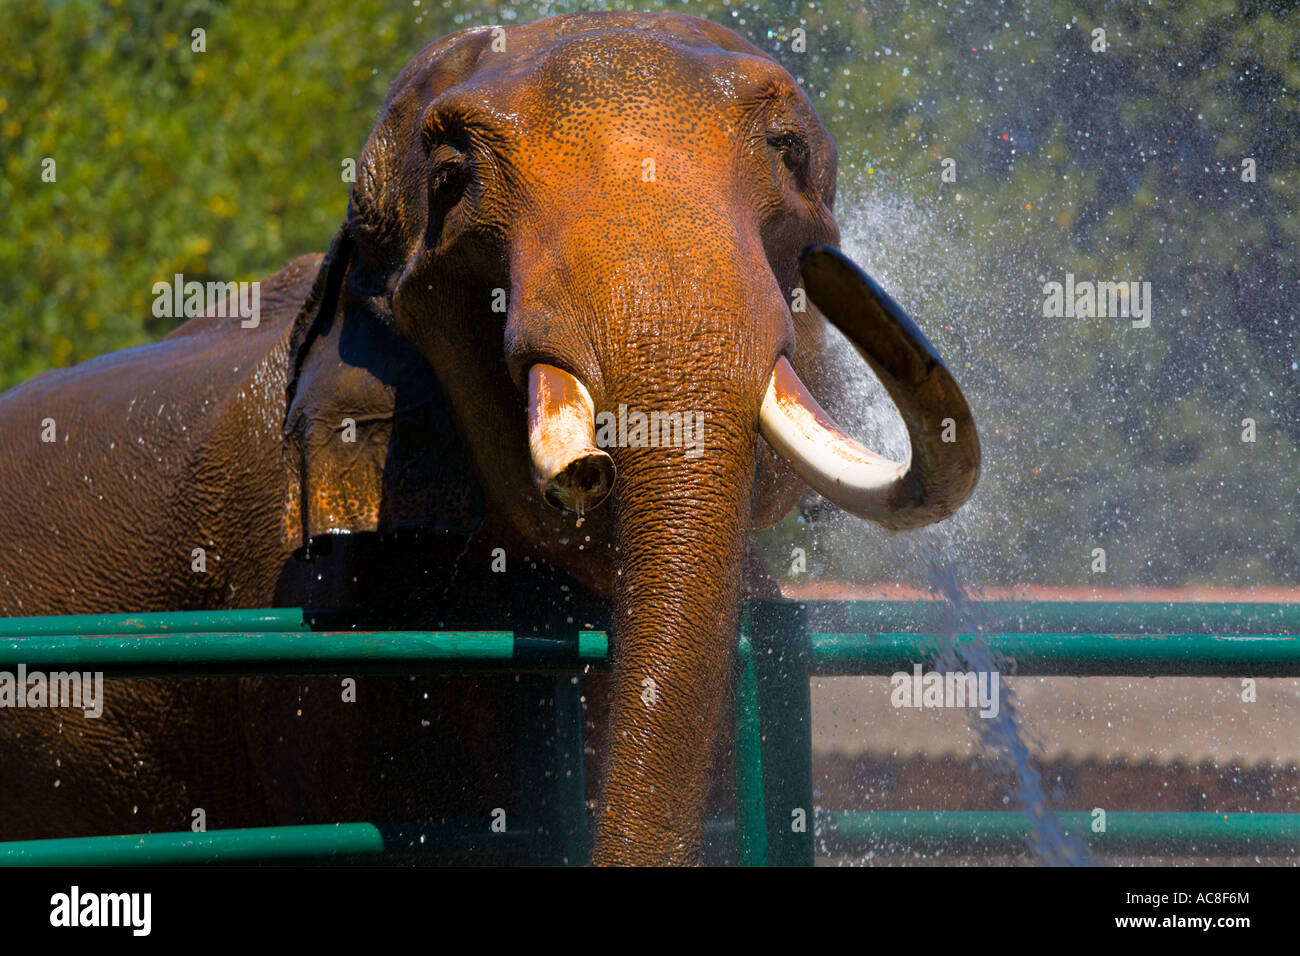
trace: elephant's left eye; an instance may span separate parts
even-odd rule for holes
[[[430,158],[432,163],[431,188],[439,193],[448,194],[457,193],[463,189],[469,177],[470,163],[467,154],[453,146],[445,144],[435,149]]]
[[[805,168],[808,161],[809,151],[807,142],[801,135],[791,132],[768,133],[767,140],[768,144],[780,152],[783,161],[787,168],[794,172],[798,172]]]

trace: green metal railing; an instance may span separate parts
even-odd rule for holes
[[[356,617],[337,610],[270,609],[205,612],[0,619],[0,670],[94,669],[111,676],[440,672],[466,670],[534,674],[553,702],[548,723],[517,727],[522,749],[548,752],[551,768],[536,779],[549,820],[484,841],[461,825],[355,823],[0,843],[0,864],[234,862],[316,859],[350,861],[458,848],[478,853],[537,845],[537,861],[576,863],[585,859],[589,828],[582,771],[582,723],[579,685],[570,676],[581,667],[604,665],[609,643],[604,631],[577,630],[550,637],[505,631],[361,630]],[[811,865],[818,835],[827,850],[849,852],[867,845],[890,851],[1013,852],[1024,847],[1030,824],[1022,814],[1006,812],[817,812],[813,806],[810,677],[821,674],[887,674],[928,664],[953,625],[951,606],[938,602],[779,602],[746,605],[738,643],[735,706],[737,806],[735,820],[710,827],[711,834],[733,836],[739,861],[747,865]],[[1300,603],[976,602],[968,611],[983,625],[986,644],[1020,675],[1299,676]],[[1300,853],[1300,814],[1108,813],[1106,833],[1092,833],[1085,813],[1058,813],[1062,827],[1103,852]]]
[[[1087,812],[1066,812],[1055,814],[1064,834],[1082,839],[1091,849],[1113,854],[1168,854],[1171,846],[1200,855],[1294,855],[1300,845],[1300,813],[1127,812],[1118,811],[1107,814],[1104,834],[1092,831],[1092,815]],[[851,813],[826,813],[819,815],[819,830],[828,841],[845,849],[881,846],[917,853],[990,853],[1013,854],[1023,850],[1030,835],[1030,822],[1024,814],[1010,811],[945,811],[941,812],[875,811]]]

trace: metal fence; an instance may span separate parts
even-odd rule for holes
[[[557,638],[506,631],[357,630],[355,615],[335,610],[271,609],[0,619],[0,668],[97,670],[116,677],[400,673],[470,670],[532,674],[549,689],[554,705],[548,721],[528,729],[527,749],[546,752],[545,768],[533,775],[541,816],[506,834],[429,821],[363,822],[0,843],[0,863],[35,865],[315,861],[354,862],[384,857],[407,863],[458,847],[483,861],[509,847],[535,862],[576,865],[588,857],[590,821],[585,799],[581,689],[571,677],[586,665],[604,665],[609,645],[604,631],[573,631]],[[1015,812],[865,812],[814,808],[810,678],[816,675],[887,674],[930,665],[946,634],[972,640],[944,602],[749,602],[742,611],[735,691],[736,812],[734,819],[710,823],[711,839],[734,839],[737,859],[744,865],[812,865],[817,852],[852,852],[865,846],[958,853],[1022,852],[1031,827],[1026,816]],[[1300,676],[1300,603],[1058,602],[989,601],[972,603],[965,619],[980,621],[981,641],[1017,675],[1240,676]],[[1058,813],[1061,827],[1104,854],[1292,855],[1300,853],[1300,813],[1109,812],[1105,832],[1093,833],[1088,811]]]

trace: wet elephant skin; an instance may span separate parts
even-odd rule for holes
[[[748,536],[791,509],[804,486],[758,437],[758,408],[775,361],[784,354],[814,391],[824,373],[822,315],[789,308],[804,247],[836,243],[834,145],[794,80],[769,57],[728,30],[690,16],[608,13],[571,15],[505,29],[464,31],[431,43],[399,75],[359,159],[347,217],[324,256],[304,256],[262,283],[259,327],[209,315],[190,320],[161,342],[41,375],[0,398],[0,613],[10,615],[281,606],[354,606],[430,628],[475,618],[496,628],[609,614],[615,638],[612,676],[586,685],[600,753],[591,768],[597,808],[596,863],[698,863],[706,808],[727,709],[737,608],[746,580]],[[338,678],[112,682],[103,719],[73,713],[0,711],[0,839],[182,829],[200,806],[210,827],[410,815],[481,818],[513,800],[507,738],[525,694],[511,694],[513,679],[364,678],[356,705],[341,702]],[[704,413],[705,453],[653,447],[610,448],[619,476],[608,502],[578,521],[543,502],[532,474],[524,417],[528,369],[543,362],[584,381],[597,408]],[[205,548],[207,571],[191,571],[192,549]],[[57,442],[39,440],[45,419],[56,420]],[[506,552],[507,572],[491,571],[495,548]]]

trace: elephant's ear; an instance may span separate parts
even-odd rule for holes
[[[469,534],[482,517],[481,494],[444,393],[431,366],[417,350],[377,313],[372,301],[351,291],[357,260],[355,243],[345,224],[334,239],[288,338],[286,415],[284,422],[285,447],[295,479],[287,507],[304,547],[315,537],[328,534],[419,529]]]
[[[354,244],[346,223],[335,235],[317,273],[306,300],[295,318],[289,337],[289,363],[287,387],[288,399],[286,410],[292,409],[302,364],[316,335],[323,327],[327,330],[337,310],[341,288],[353,255]]]

